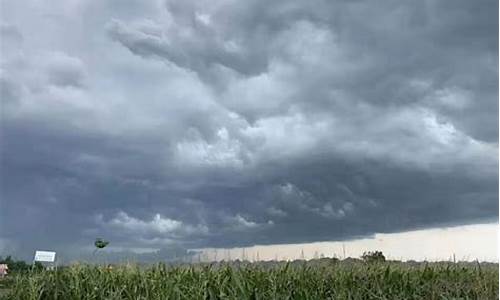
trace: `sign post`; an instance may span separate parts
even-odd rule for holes
[[[56,252],[50,251],[41,251],[37,250],[36,252],[35,250],[35,254],[33,262],[33,267],[36,262],[41,262],[50,263],[55,270],[57,268],[56,259]]]

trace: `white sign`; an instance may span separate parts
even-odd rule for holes
[[[56,252],[48,251],[36,251],[34,261],[45,262],[54,262],[55,260]]]

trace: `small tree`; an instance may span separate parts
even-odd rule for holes
[[[362,256],[360,257],[364,260],[363,261],[371,263],[372,262],[385,262],[386,259],[382,252],[383,251],[367,251],[369,252],[364,252]]]
[[[14,273],[18,273],[27,272],[31,269],[38,270],[43,270],[43,266],[40,262],[36,262],[33,266],[21,260],[17,260],[13,259],[10,255],[5,258],[0,257],[0,264],[7,264],[10,272]]]
[[[101,238],[96,238],[94,244],[96,248],[94,251],[94,255],[99,249],[102,249],[106,247],[109,243],[109,242],[104,240]]]

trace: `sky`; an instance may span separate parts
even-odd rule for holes
[[[261,261],[278,260],[313,259],[325,257],[335,257],[339,259],[361,257],[365,252],[376,251],[382,251],[387,260],[414,261],[477,261],[498,262],[498,224],[475,224],[468,225],[415,230],[395,233],[378,233],[372,236],[351,240],[305,243],[278,245],[255,245],[251,247],[228,248],[210,248],[200,249],[200,254],[194,254],[191,260],[195,262],[199,260],[204,261],[238,260]]]
[[[106,238],[114,249],[227,248],[375,238],[387,234],[470,225],[497,224],[498,218],[498,0],[452,1],[425,0],[349,1],[121,0],[1,0],[0,61],[1,117],[0,146],[0,252],[28,257],[36,249],[53,249],[69,255],[91,246],[96,237]],[[496,249],[497,244],[487,237],[481,247]],[[462,238],[470,235],[464,228]]]

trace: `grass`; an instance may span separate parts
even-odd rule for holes
[[[203,264],[188,266],[170,266],[162,264],[146,267],[131,265],[116,266],[112,269],[98,266],[84,265],[75,265],[54,271],[45,271],[15,275],[11,277],[10,290],[3,299],[61,299],[65,300],[78,299],[172,299],[431,299],[498,299],[498,264],[483,265],[468,263],[418,263],[412,264],[397,262],[374,263],[352,262],[336,262],[332,260],[324,259],[319,262],[273,263],[261,263]]]

